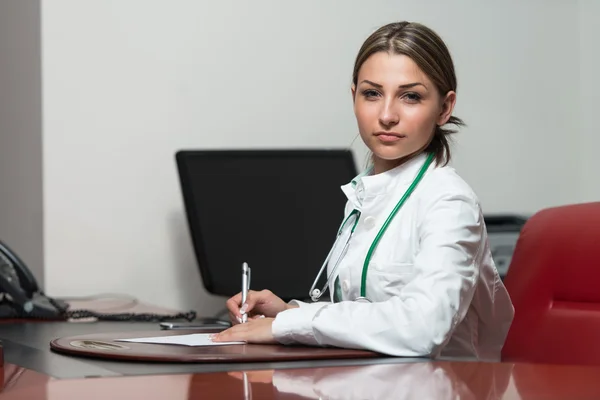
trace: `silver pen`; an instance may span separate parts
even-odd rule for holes
[[[251,270],[245,261],[242,266],[242,307],[246,302],[250,285]],[[242,323],[247,323],[247,312],[242,315]]]

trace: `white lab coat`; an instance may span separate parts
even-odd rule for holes
[[[422,153],[398,167],[377,175],[362,174],[342,188],[348,199],[345,211],[347,216],[356,207],[361,215],[348,249],[338,268],[343,301],[337,303],[321,301],[316,303],[292,301],[300,307],[279,313],[272,324],[273,337],[282,344],[302,344],[371,350],[392,356],[465,357],[486,360],[498,360],[514,314],[513,306],[492,259],[482,213],[477,196],[451,166],[440,167],[433,162],[412,194],[389,225],[372,256],[367,275],[366,295],[373,303],[353,302],[360,294],[361,276],[367,251],[385,220],[414,179],[427,157]],[[330,269],[345,242],[344,236],[336,246],[329,267]],[[343,235],[348,235],[352,224],[346,224]],[[332,299],[334,278],[330,280],[329,291]]]

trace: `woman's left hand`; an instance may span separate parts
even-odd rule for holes
[[[246,341],[247,343],[262,344],[277,344],[278,342],[273,338],[272,331],[272,323],[275,318],[255,318],[257,319],[252,319],[245,323],[235,325],[219,333],[215,334],[212,338],[214,342],[237,341]]]

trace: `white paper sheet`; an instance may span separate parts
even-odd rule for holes
[[[168,336],[138,338],[116,339],[116,341],[161,344],[169,344],[191,346],[214,346],[238,344],[247,344],[243,341],[221,342],[213,342],[210,338],[211,334],[201,333],[196,334],[192,334]]]

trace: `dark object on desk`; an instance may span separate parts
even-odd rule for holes
[[[284,300],[308,299],[310,286],[329,251],[342,220],[347,199],[340,188],[356,176],[357,171],[351,150],[193,150],[177,152],[176,158],[187,219],[196,258],[206,290],[215,295],[231,296],[240,292],[240,267],[247,261],[253,270],[251,286],[253,290],[270,289]]]
[[[190,346],[167,344],[155,344],[117,341],[117,339],[179,335],[218,332],[222,329],[213,329],[197,330],[122,332],[73,336],[56,339],[50,342],[50,347],[55,351],[77,356],[133,361],[156,362],[221,362],[267,362],[309,360],[330,359],[356,359],[381,357],[381,355],[370,351],[330,348],[295,346],[246,344],[211,346]]]
[[[44,295],[39,289],[37,281],[33,275],[16,253],[9,249],[7,245],[0,241],[0,318],[13,318],[28,314],[34,318],[47,318],[54,319],[59,318],[63,309],[66,309],[66,304],[57,300],[53,300]]]
[[[0,241],[0,319],[13,318],[62,320],[69,319],[94,318],[99,320],[122,321],[136,320],[141,321],[193,320],[196,316],[196,312],[180,313],[170,315],[146,313],[116,313],[106,314],[83,309],[79,310],[69,310],[68,303],[47,296],[41,291],[35,278],[29,269],[18,256],[7,245]]]

